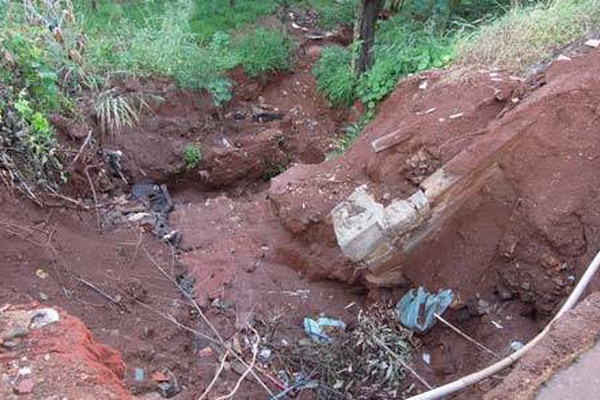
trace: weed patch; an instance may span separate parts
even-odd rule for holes
[[[548,3],[514,9],[489,25],[460,42],[458,54],[458,59],[461,64],[476,65],[501,68],[513,72],[522,72],[528,67],[535,63],[550,57],[554,51],[585,34],[592,31],[600,26],[600,0],[555,0]]]
[[[292,54],[293,48],[291,40],[283,35],[279,31],[260,28],[242,39],[239,45],[240,61],[245,70],[249,76],[254,77],[278,71],[286,71],[290,70],[292,63]]]
[[[189,170],[197,167],[202,159],[202,149],[198,145],[194,144],[188,144],[184,147],[183,154],[183,159],[185,166],[185,168]]]

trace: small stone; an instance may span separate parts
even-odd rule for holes
[[[208,347],[205,347],[197,353],[199,357],[204,358],[211,357],[213,353],[213,352],[212,348]]]
[[[600,40],[598,39],[590,39],[586,41],[585,44],[587,46],[596,48],[596,47],[600,46]]]
[[[20,341],[20,339],[16,338],[15,339],[5,340],[2,343],[2,347],[11,350],[15,348],[19,345]]]
[[[39,291],[38,296],[41,302],[42,301],[48,301],[49,297],[44,293]]]
[[[27,378],[22,379],[20,380],[15,388],[15,392],[18,394],[27,394],[32,393],[32,392],[34,388],[34,382],[32,378],[27,377]]]
[[[562,54],[558,56],[557,60],[560,61],[571,61],[573,60],[569,57]]]

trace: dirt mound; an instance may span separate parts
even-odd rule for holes
[[[600,244],[600,209],[597,203],[599,145],[596,127],[600,81],[593,68],[600,63],[600,52],[593,50],[570,61],[556,61],[545,73],[528,84],[516,78],[492,71],[451,71],[442,74],[430,73],[405,80],[383,105],[377,118],[344,156],[318,165],[296,165],[273,181],[268,193],[281,223],[298,236],[308,250],[302,254],[301,269],[305,273],[352,282],[362,280],[373,287],[423,285],[431,289],[450,288],[458,295],[458,306],[449,313],[449,318],[475,337],[500,354],[507,354],[511,340],[527,340],[546,322],[564,295],[568,293]],[[374,200],[385,207],[422,189],[426,179],[436,174],[452,184],[439,203],[432,203],[434,212],[406,246],[400,246],[394,255],[375,270],[351,262],[340,252],[330,214],[335,206],[346,199],[359,185],[366,185]],[[453,333],[435,328],[424,340],[431,364],[422,364],[426,378],[438,382],[448,381],[450,375],[461,375],[492,362],[483,360],[481,354],[452,338]],[[511,336],[499,335],[500,329]]]
[[[123,383],[125,365],[120,355],[112,349],[97,342],[81,321],[63,312],[59,313],[60,321],[38,328],[33,328],[36,310],[44,310],[35,305],[3,307],[0,316],[1,336],[0,361],[3,378],[0,382],[0,396],[4,399],[22,398],[27,399],[58,398],[96,398],[125,400],[133,398]]]

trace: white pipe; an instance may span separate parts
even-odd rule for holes
[[[554,322],[562,316],[574,306],[581,296],[592,278],[600,266],[600,250],[590,264],[581,278],[579,282],[556,315],[541,332],[526,345],[522,348],[496,363],[484,369],[466,376],[457,380],[439,387],[409,398],[408,400],[431,400],[438,399],[468,387],[496,373],[509,366],[520,358],[546,336]]]

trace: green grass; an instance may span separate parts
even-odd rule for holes
[[[238,48],[241,64],[250,77],[254,77],[278,71],[289,71],[292,65],[292,58],[293,46],[291,40],[283,35],[279,31],[261,28],[242,38]]]
[[[458,58],[461,64],[503,68],[512,72],[522,72],[533,64],[551,56],[554,51],[587,33],[596,30],[600,27],[600,0],[555,0],[545,4],[540,4],[513,10],[508,13],[461,42],[459,47]]]
[[[276,11],[277,5],[277,1],[273,0],[263,0],[259,1],[247,0],[236,0],[234,8],[232,10],[229,5],[229,0],[194,0],[192,8],[189,16],[189,23],[192,31],[202,43],[210,41],[214,34],[218,32],[228,32],[256,22],[257,18],[272,14]]]

